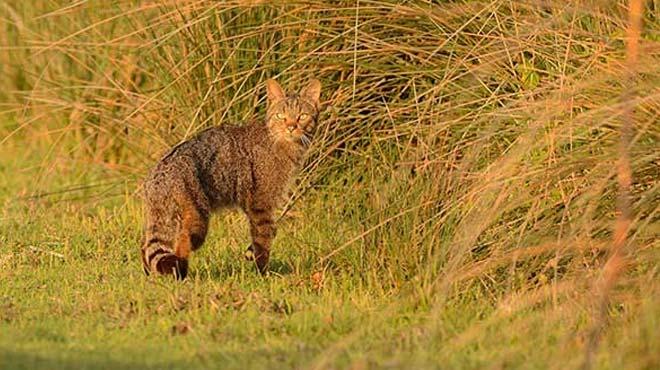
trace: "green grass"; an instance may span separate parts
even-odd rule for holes
[[[271,275],[262,278],[241,256],[248,242],[245,221],[237,213],[225,212],[215,217],[207,244],[193,258],[191,276],[183,282],[144,276],[137,256],[141,217],[139,200],[129,192],[134,186],[118,185],[126,193],[94,200],[69,200],[73,192],[33,198],[16,197],[15,190],[32,188],[31,167],[40,163],[39,145],[32,148],[31,154],[17,161],[12,154],[19,150],[21,138],[2,147],[0,158],[3,207],[0,236],[3,247],[0,262],[0,367],[10,369],[59,368],[268,368],[272,367],[395,368],[521,368],[576,367],[581,363],[588,324],[588,281],[550,282],[528,289],[503,287],[485,288],[489,283],[468,285],[440,302],[423,290],[429,289],[419,276],[395,279],[372,262],[367,248],[340,253],[326,266],[317,265],[318,260],[348,239],[356,225],[347,225],[332,207],[326,208],[312,199],[295,207],[297,216],[283,219],[274,252]],[[599,368],[654,368],[659,362],[660,337],[657,332],[660,303],[657,287],[657,245],[642,254],[651,261],[638,263],[634,280],[626,279],[622,302],[611,309],[609,326],[597,362]],[[94,173],[77,176],[74,172],[49,178],[52,191],[82,176],[94,183]]]
[[[623,107],[635,104],[632,147],[631,230],[626,251],[626,268],[611,295],[594,369],[654,369],[660,367],[660,247],[658,243],[660,106],[657,1],[647,1],[634,96],[626,96],[624,31],[626,23],[625,2],[567,7],[563,1],[537,3],[493,1],[396,3],[392,1],[278,3],[174,2],[155,5],[130,0],[109,4],[0,0],[0,369],[105,368],[353,368],[581,368],[598,309],[597,286],[608,257],[616,211],[616,162],[621,153],[617,145]],[[166,149],[201,128],[259,117],[263,109],[263,81],[270,76],[295,87],[314,75],[322,81],[324,108],[314,142],[279,225],[269,276],[261,277],[242,256],[249,241],[246,222],[239,213],[227,211],[215,216],[207,243],[193,256],[189,278],[183,282],[143,275],[139,259],[141,221],[140,179]]]

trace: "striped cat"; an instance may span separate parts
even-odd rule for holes
[[[210,212],[227,207],[238,207],[245,213],[249,221],[252,241],[245,256],[254,262],[261,273],[266,272],[272,241],[277,231],[272,214],[281,201],[294,174],[301,164],[305,150],[309,145],[317,121],[321,83],[313,78],[299,93],[286,94],[275,80],[266,81],[268,104],[265,122],[255,122],[240,126],[223,125],[202,131],[192,138],[176,146],[162,158],[148,176],[144,184],[144,199],[146,211],[146,224],[144,242],[141,249],[143,266],[146,273],[172,274],[181,280],[187,276],[189,255],[206,241]]]

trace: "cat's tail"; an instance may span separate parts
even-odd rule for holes
[[[182,280],[187,276],[188,268],[188,263],[187,259],[181,258],[175,255],[170,243],[158,238],[150,238],[143,246],[141,252],[144,271],[148,275],[152,272],[156,272],[165,275],[173,274],[175,278]]]

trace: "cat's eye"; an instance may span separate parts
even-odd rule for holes
[[[283,120],[285,119],[285,115],[282,113],[279,113],[275,114],[275,119],[279,121]]]
[[[303,113],[299,115],[298,119],[299,121],[303,121],[309,118],[309,115],[304,113]]]

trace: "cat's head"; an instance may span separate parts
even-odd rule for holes
[[[268,101],[267,116],[266,121],[269,129],[276,140],[282,140],[306,147],[310,145],[312,136],[317,123],[321,83],[315,79],[310,80],[307,85],[300,92],[294,93],[286,93],[275,80],[270,79],[266,81]]]

